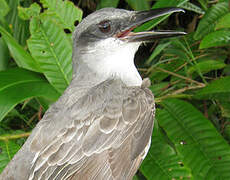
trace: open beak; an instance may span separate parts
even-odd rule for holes
[[[136,32],[132,32],[132,30],[144,23],[151,20],[161,16],[176,12],[184,12],[184,10],[179,8],[162,8],[160,9],[155,9],[147,11],[139,11],[135,12],[131,19],[125,23],[124,24],[120,32],[116,34],[116,37],[122,40],[130,42],[137,42],[150,41],[161,38],[171,37],[183,35],[187,35],[186,34],[185,32],[172,31],[168,30],[158,31],[154,31]]]

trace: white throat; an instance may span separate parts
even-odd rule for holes
[[[97,50],[93,50],[89,53],[82,59],[87,66],[96,74],[100,77],[102,81],[103,81],[109,78],[116,78],[120,79],[128,86],[141,86],[142,82],[142,79],[137,70],[134,64],[134,56],[140,44],[141,43],[131,43],[129,44],[124,44],[115,49],[111,49],[107,52],[106,50],[109,46],[105,47],[105,50],[101,51],[99,51],[96,47]]]

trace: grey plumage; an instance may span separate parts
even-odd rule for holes
[[[31,179],[35,180],[40,179],[48,180],[59,179],[131,179],[135,173],[143,159],[144,150],[148,143],[152,131],[154,106],[152,92],[146,87],[128,87],[119,80],[110,79],[103,82],[98,85],[87,90],[84,96],[80,97],[77,102],[70,106],[63,109],[63,107],[55,107],[56,113],[50,112],[46,113],[42,121],[39,123],[26,143],[10,164],[10,169],[7,168],[3,174],[11,174],[11,176],[2,179],[13,179],[17,180],[26,179]],[[18,163],[23,163],[25,157],[32,153],[33,155],[25,167],[21,167]],[[66,121],[66,126],[59,127],[61,121]],[[15,167],[14,171],[21,174],[10,173],[12,167]],[[23,154],[26,148],[29,154]]]
[[[51,106],[42,119],[33,130],[31,135],[0,176],[0,180],[104,180],[131,180],[139,167],[149,148],[153,126],[154,114],[155,109],[154,104],[154,98],[148,87],[150,84],[148,79],[142,80],[136,69],[133,61],[135,52],[143,41],[150,40],[157,37],[156,35],[169,37],[184,34],[181,32],[152,32],[132,33],[131,30],[136,26],[144,22],[164,14],[180,11],[182,9],[174,8],[170,8],[140,12],[130,11],[118,9],[108,8],[96,12],[85,18],[77,27],[73,36],[73,66],[74,70],[73,79],[71,83],[57,102]]]

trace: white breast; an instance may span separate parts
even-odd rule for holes
[[[94,59],[92,56],[90,58],[95,60],[88,61],[86,62],[90,68],[91,69],[99,75],[100,75],[102,79],[107,79],[111,77],[119,78],[128,86],[141,86],[142,82],[142,79],[137,70],[134,64],[134,56],[140,44],[141,43],[129,43],[119,46],[119,48],[111,49],[113,47],[112,45],[110,49],[108,48],[110,46],[105,40],[104,49],[108,49],[110,50],[98,52],[94,52],[90,55],[96,54],[95,55]]]

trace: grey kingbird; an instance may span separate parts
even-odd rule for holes
[[[151,92],[148,88],[149,84],[149,80],[142,80],[134,64],[134,57],[135,53],[142,42],[151,41],[159,38],[176,36],[185,34],[184,32],[160,31],[133,32],[133,29],[150,20],[160,16],[175,12],[179,12],[184,11],[178,8],[167,8],[144,11],[132,11],[110,8],[106,8],[97,11],[84,18],[81,23],[77,26],[73,36],[73,66],[74,70],[72,82],[57,102],[53,104],[45,114],[43,118],[34,129],[32,133],[23,146],[4,170],[0,177],[1,180],[131,180],[135,174],[148,151],[150,144],[155,110],[154,103],[154,98]]]

